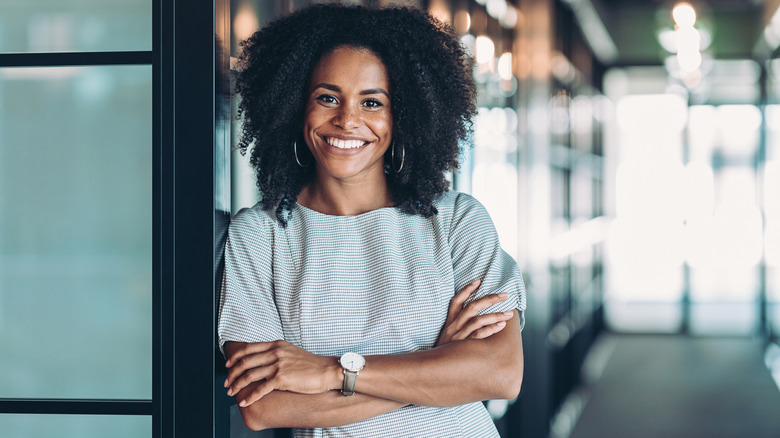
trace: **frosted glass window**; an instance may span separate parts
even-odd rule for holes
[[[0,4],[0,53],[95,51],[146,51],[152,49],[152,0],[61,0],[53,1],[3,0]]]
[[[112,66],[106,67],[38,68],[0,68],[0,352],[0,397],[65,398],[151,398],[152,385],[152,66]],[[70,435],[59,433],[55,436],[102,436],[98,435]]]
[[[152,418],[148,416],[118,416],[56,415],[16,415],[2,414],[0,418],[0,428],[4,437],[17,438],[89,437],[136,438],[152,437]]]
[[[479,107],[475,125],[472,173],[464,179],[470,182],[470,188],[460,184],[456,189],[472,194],[484,204],[495,224],[503,249],[514,258],[518,258],[519,240],[517,222],[518,212],[517,167],[514,161],[517,145],[517,139],[515,133],[517,129],[517,113],[511,108],[496,107],[492,108]]]
[[[685,168],[682,161],[683,153],[684,127],[687,121],[687,101],[675,95],[648,94],[623,96],[617,100],[615,112],[618,131],[619,160],[616,164],[614,189],[616,217],[610,225],[606,240],[607,259],[606,280],[608,295],[605,305],[605,316],[610,328],[621,331],[669,332],[677,330],[683,317],[679,303],[684,291],[684,196]]]

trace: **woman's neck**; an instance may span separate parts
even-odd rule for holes
[[[298,203],[310,209],[321,213],[338,216],[351,216],[386,207],[391,207],[395,205],[392,199],[386,180],[351,182],[328,180],[324,181],[315,177],[312,181],[303,188],[297,199]]]

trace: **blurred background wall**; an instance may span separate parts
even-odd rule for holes
[[[774,22],[777,2],[719,0],[694,2],[590,0],[466,0],[390,1],[343,2],[349,4],[420,6],[452,26],[477,60],[474,75],[480,89],[473,145],[466,149],[460,173],[453,175],[453,188],[475,195],[486,205],[499,231],[503,247],[519,262],[528,283],[528,322],[524,334],[527,362],[524,394],[514,403],[491,401],[487,403],[504,436],[570,436],[586,404],[588,384],[602,373],[617,342],[612,335],[665,335],[689,338],[740,338],[753,343],[759,359],[780,331],[780,230],[780,191],[777,136],[779,127],[775,53],[780,37]],[[313,2],[233,0],[233,55],[237,56],[238,43],[270,19]],[[234,151],[232,212],[257,201],[252,175],[244,157]],[[624,436],[605,427],[594,436]]]

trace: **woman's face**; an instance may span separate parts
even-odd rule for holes
[[[370,50],[345,47],[340,47],[325,55],[319,62],[312,73],[304,123],[304,138],[315,159],[319,177],[327,176],[338,180],[359,182],[368,177],[384,176],[383,156],[391,142],[393,124],[390,103],[390,91],[388,73],[382,61]]]

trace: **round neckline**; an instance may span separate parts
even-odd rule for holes
[[[296,202],[296,207],[300,207],[302,211],[317,215],[322,216],[329,218],[357,218],[364,217],[373,213],[378,212],[390,210],[396,210],[397,206],[382,207],[354,215],[334,215],[323,213],[305,206]]]

